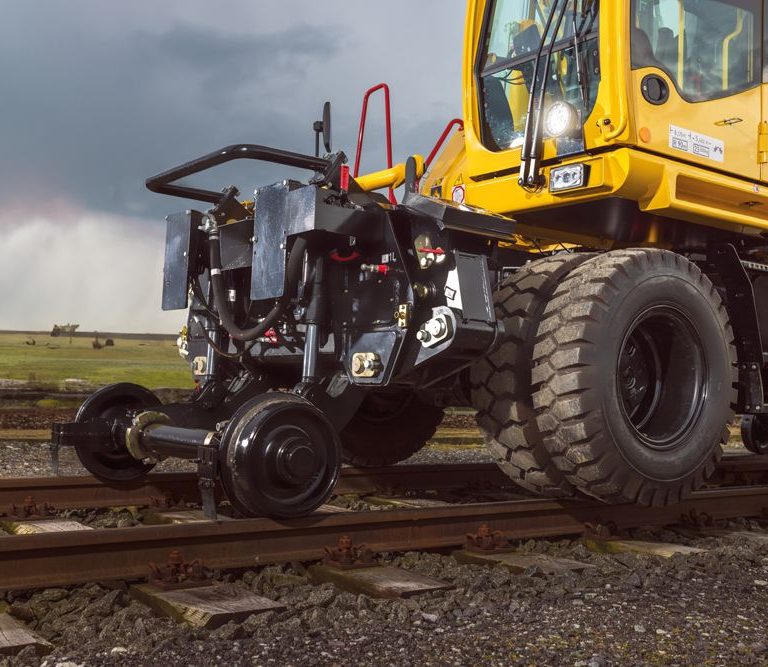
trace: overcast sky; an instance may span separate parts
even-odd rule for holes
[[[427,153],[447,120],[461,114],[461,53],[465,3],[461,0],[323,1],[163,0],[3,0],[0,36],[0,282],[3,288],[0,329],[48,329],[55,322],[80,322],[82,330],[175,332],[184,321],[183,311],[161,313],[160,296],[165,214],[185,208],[184,201],[150,193],[143,187],[146,177],[230,143],[257,143],[311,154],[315,146],[311,126],[326,99],[333,102],[334,146],[353,158],[362,93],[370,86],[384,80],[392,86],[395,159],[400,160],[415,152]],[[236,169],[219,169],[199,183],[217,188],[234,183],[243,191],[286,177],[286,169],[239,162]],[[382,115],[375,100],[366,139],[364,168],[384,167]]]

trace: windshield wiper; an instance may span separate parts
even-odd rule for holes
[[[584,69],[584,62],[581,51],[581,36],[587,32],[587,28],[592,28],[596,14],[595,4],[597,0],[583,0],[581,11],[581,24],[577,27],[576,20],[578,0],[573,0],[573,12],[572,25],[574,40],[574,55],[576,66],[577,81],[582,99],[583,108],[586,109],[588,105],[588,88],[587,73]]]
[[[586,81],[582,74],[582,59],[579,38],[579,31],[577,30],[576,19],[576,0],[574,1],[572,24],[574,42],[573,44],[576,69],[577,82],[581,96],[583,108],[587,108],[587,94]]]
[[[528,111],[521,155],[521,169],[518,183],[524,188],[535,190],[541,186],[541,177],[539,168],[542,146],[541,132],[542,128],[542,114],[549,76],[553,48],[570,0],[554,0],[550,10],[536,57],[528,105]],[[542,78],[538,76],[543,52],[549,38]],[[534,99],[538,92],[535,117],[533,111]],[[558,7],[559,13],[552,32],[553,20]],[[541,90],[537,89],[541,81]]]

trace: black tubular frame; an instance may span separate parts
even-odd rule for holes
[[[317,172],[325,172],[332,163],[327,159],[251,144],[233,144],[165,171],[146,180],[146,187],[153,192],[216,204],[220,202],[224,195],[220,192],[174,184],[177,180],[231,161],[241,159],[248,159],[268,162],[305,169]]]

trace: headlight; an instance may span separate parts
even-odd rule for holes
[[[544,129],[548,136],[557,138],[566,135],[576,127],[578,123],[578,114],[575,108],[569,103],[562,101],[556,101],[546,111],[544,119]]]

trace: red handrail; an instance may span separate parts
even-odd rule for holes
[[[463,120],[455,118],[449,122],[440,136],[433,149],[425,161],[425,170],[428,168],[452,130],[453,126],[458,126],[459,130],[463,132],[464,126]]]
[[[369,89],[364,96],[358,136],[354,172],[354,178],[358,177],[365,131],[367,116],[368,101],[371,95],[379,90],[383,90],[384,94],[387,153],[387,169],[393,167],[392,156],[392,142],[391,119],[390,92],[389,86],[385,83],[381,83]],[[389,190],[389,198],[392,205],[397,203],[392,187]]]

